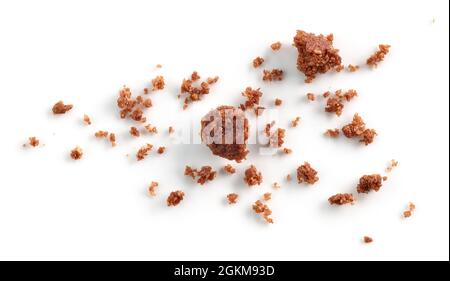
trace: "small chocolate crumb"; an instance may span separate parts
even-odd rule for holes
[[[364,243],[368,244],[366,243],[372,243],[373,241],[373,239],[372,238],[368,236],[364,236],[363,239]]]
[[[34,147],[38,146],[40,142],[37,138],[33,136],[34,137],[29,137],[29,142],[28,142],[30,146]]]
[[[270,45],[271,49],[274,51],[279,51],[281,49],[282,45],[282,43],[278,41],[279,42],[276,42]]]
[[[109,132],[100,130],[96,132],[95,135],[96,138],[102,138],[104,137],[105,139],[108,135],[108,133]]]
[[[156,196],[156,189],[159,185],[159,183],[157,182],[152,181],[148,188],[148,194],[153,197]]]
[[[360,67],[358,65],[354,65],[350,64],[347,66],[348,71],[350,72],[354,72],[358,71]]]
[[[367,59],[366,63],[370,66],[377,67],[378,63],[382,62],[388,53],[391,46],[386,44],[380,44],[377,51]]]
[[[354,200],[353,194],[347,193],[338,193],[338,194],[331,196],[328,200],[331,205],[335,204],[339,205],[350,204],[354,204],[355,198]]]
[[[293,152],[292,149],[287,148],[283,148],[282,151],[284,154],[291,154]]]
[[[70,111],[73,107],[73,105],[71,104],[67,104],[67,105],[62,102],[64,101],[57,101],[59,102],[55,103],[52,109],[53,113],[56,114],[64,114],[68,111]]]
[[[84,114],[83,118],[83,122],[87,125],[91,125],[91,120],[89,116],[85,114]]]
[[[152,85],[152,91],[161,90],[163,90],[165,86],[164,76],[157,76],[151,81]]]
[[[398,166],[398,161],[397,161],[393,159],[389,162],[388,168],[387,166],[386,171],[387,172],[391,172],[394,168]]]
[[[130,127],[130,135],[135,137],[139,137],[140,135],[140,134],[139,130],[135,127]]]
[[[274,105],[277,106],[281,106],[282,104],[282,100],[278,98],[276,98],[274,102]]]
[[[313,184],[319,180],[318,176],[317,175],[317,171],[312,168],[309,163],[305,161],[303,165],[300,165],[297,169],[297,175],[298,183],[302,183],[304,182],[309,184]]]
[[[223,169],[227,174],[233,174],[237,171],[236,170],[232,165],[228,164],[224,166]]]
[[[253,61],[253,67],[256,68],[260,66],[264,63],[264,59],[258,56],[259,57],[256,57]]]
[[[273,223],[273,219],[269,217],[272,213],[272,212],[268,206],[260,201],[261,200],[257,200],[252,207],[255,213],[260,214],[262,214],[261,215],[267,223]]]
[[[149,133],[152,134],[157,134],[158,132],[158,131],[156,127],[151,125],[152,124],[148,124],[144,126],[145,130]]]
[[[171,192],[167,199],[167,206],[175,206],[179,204],[183,199],[185,194],[184,193],[184,192],[178,190],[178,191]]]
[[[249,186],[259,185],[261,184],[263,179],[262,176],[261,172],[258,171],[254,165],[252,165],[245,171],[245,175],[244,180]]]
[[[274,182],[272,185],[273,188],[277,189],[281,188],[280,184],[278,182]]]
[[[339,136],[340,132],[339,129],[335,128],[336,129],[327,129],[327,130],[324,134],[329,137],[335,138]]]
[[[263,78],[262,76],[263,81],[279,81],[283,80],[283,70],[275,68],[271,70],[263,70]]]
[[[137,161],[140,161],[144,159],[152,149],[153,147],[154,146],[148,143],[144,145],[138,150],[138,151],[136,155]]]
[[[265,201],[269,201],[271,199],[272,193],[268,192],[266,193],[264,193],[263,196],[263,200]]]
[[[73,160],[77,160],[81,159],[83,155],[83,153],[82,149],[78,146],[76,147],[71,151],[70,155]]]
[[[166,147],[161,146],[161,147],[158,148],[157,151],[158,154],[161,154],[165,153]]]
[[[369,193],[369,191],[373,190],[377,192],[379,191],[379,190],[382,186],[382,177],[378,174],[373,174],[371,175],[364,175],[361,177],[357,186],[357,192],[360,193]]]
[[[114,133],[110,133],[109,136],[109,140],[112,146],[115,147],[116,145],[116,135]]]
[[[174,133],[174,130],[172,126],[171,125],[168,129],[168,133],[170,134]]]
[[[231,193],[227,195],[227,199],[229,204],[233,204],[237,203],[238,194],[234,193]]]
[[[194,169],[189,166],[187,166],[186,165],[184,174],[191,177],[195,180],[196,177],[198,177],[197,182],[198,183],[202,185],[206,183],[208,181],[212,181],[216,177],[217,173],[211,166],[202,166],[200,170]]]
[[[297,127],[300,122],[300,117],[298,116],[293,120],[291,122],[291,126],[293,127]]]
[[[307,93],[306,96],[309,101],[315,101],[315,95],[312,93]]]

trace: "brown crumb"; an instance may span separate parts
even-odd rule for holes
[[[327,98],[332,94],[330,93],[332,92],[329,91],[325,92],[322,94],[323,98]]]
[[[263,179],[262,176],[261,172],[258,171],[254,165],[251,165],[246,171],[245,169],[245,174],[244,181],[250,186],[259,185],[261,184]]]
[[[350,64],[347,66],[348,71],[350,72],[354,72],[358,71],[360,67],[358,65],[354,65]]]
[[[144,95],[145,94],[148,94],[149,92],[149,90],[146,86],[143,90]]]
[[[192,81],[196,81],[200,79],[201,77],[199,75],[197,71],[193,71],[193,73],[191,75],[191,79]]]
[[[298,116],[293,120],[291,122],[291,126],[293,127],[297,127],[300,121],[300,117]]]
[[[275,68],[271,70],[263,70],[263,78],[262,76],[263,81],[279,81],[283,80],[283,70]]]
[[[281,188],[281,187],[278,182],[274,182],[272,185],[273,188],[277,189]]]
[[[217,83],[218,79],[219,81],[219,76],[214,76],[216,77],[208,77],[206,81],[209,85],[211,85]]]
[[[275,125],[275,121],[270,122],[272,123],[268,123],[265,125],[264,134],[268,137],[270,137],[271,133],[271,128]]]
[[[233,174],[237,171],[236,170],[232,165],[228,164],[224,166],[223,169],[227,174]]]
[[[299,166],[297,169],[297,175],[298,183],[302,183],[305,182],[309,184],[313,184],[319,180],[318,176],[317,175],[317,171],[312,168],[308,162],[304,162],[304,164]]]
[[[157,151],[158,154],[161,154],[165,153],[166,147],[161,146],[161,147],[158,148]]]
[[[324,134],[329,137],[335,138],[339,136],[340,132],[339,129],[335,128],[336,129],[327,129],[327,130]]]
[[[184,193],[184,192],[178,190],[178,191],[171,192],[167,199],[167,205],[170,206],[175,206],[179,204],[183,199],[185,194]]]
[[[95,135],[96,138],[102,138],[104,137],[105,139],[108,135],[108,133],[109,132],[100,130],[96,132]]]
[[[354,200],[353,194],[347,193],[338,193],[338,194],[331,196],[328,200],[331,205],[335,204],[339,205],[350,204],[354,204],[355,198]]]
[[[273,51],[277,51],[281,49],[282,45],[282,43],[278,41],[279,42],[276,42],[270,45],[270,46]]]
[[[70,155],[73,160],[78,160],[82,158],[83,154],[83,153],[82,149],[78,146],[76,147],[72,150],[71,151]]]
[[[292,178],[290,174],[289,173],[286,177],[286,181],[291,181],[292,179]]]
[[[153,106],[152,101],[150,98],[146,98],[148,99],[143,100],[142,104],[145,108],[149,108]]]
[[[146,118],[142,109],[150,108],[152,105],[151,99],[146,99],[144,100],[142,96],[138,96],[135,98],[133,98],[130,88],[124,86],[119,92],[119,96],[117,99],[117,105],[120,110],[120,116],[123,120],[128,117],[135,121],[140,122],[146,122]]]
[[[336,72],[341,72],[345,67],[343,65],[339,65],[334,68]]]
[[[89,116],[85,114],[84,114],[83,118],[83,122],[87,125],[91,125],[91,120]]]
[[[257,200],[252,207],[255,213],[260,214],[262,214],[261,215],[267,223],[273,223],[273,219],[269,217],[272,213],[272,212],[268,206],[260,201],[261,200]]]
[[[152,149],[153,147],[154,146],[148,143],[144,145],[138,150],[138,151],[136,155],[137,161],[140,161],[144,159]]]
[[[408,205],[408,210],[404,211],[403,214],[404,218],[408,218],[411,217],[411,216],[413,212],[416,208],[415,204],[411,202]]]
[[[67,104],[67,105],[62,102],[64,101],[57,101],[59,102],[55,103],[52,109],[53,113],[56,114],[64,114],[68,111],[70,111],[73,107],[73,105],[71,104]]]
[[[256,57],[253,61],[253,67],[256,68],[260,66],[264,63],[264,59],[258,56],[259,57]]]
[[[344,126],[342,129],[343,134],[348,138],[358,137],[360,138],[360,142],[364,143],[366,145],[372,143],[377,134],[375,130],[373,129],[366,129],[365,124],[362,118],[356,113],[355,115],[354,113],[353,119],[351,123]]]
[[[148,192],[150,196],[156,196],[156,188],[158,187],[159,183],[157,182],[152,181],[148,188]]]
[[[162,65],[161,64],[157,64],[156,67],[157,68],[162,68]]]
[[[251,87],[247,87],[243,93],[242,91],[242,96],[243,96],[247,99],[245,102],[245,104],[241,104],[241,109],[244,110],[252,108],[255,108],[255,106],[259,105],[260,99],[261,98],[263,94],[260,90],[260,88],[256,89],[252,89]]]
[[[168,131],[169,135],[170,134],[174,133],[174,130],[172,126],[169,126]]]
[[[198,183],[202,185],[206,183],[208,181],[212,181],[216,177],[217,173],[211,166],[202,166],[200,170],[194,169],[193,170],[190,166],[186,166],[185,168],[185,172],[184,174],[191,177],[195,180],[196,177],[198,177],[197,182]]]
[[[109,136],[109,140],[111,144],[113,147],[116,146],[116,135],[114,133],[110,133]]]
[[[227,199],[229,204],[233,204],[237,203],[238,194],[234,193],[231,193],[227,195]]]
[[[306,96],[309,101],[315,101],[315,95],[312,93],[307,93]]]
[[[383,61],[385,57],[388,53],[391,46],[386,44],[380,44],[378,47],[379,50],[378,50],[366,60],[367,65],[375,67],[382,61]]]
[[[135,127],[130,127],[130,135],[134,136],[135,137],[139,137],[140,135],[140,134],[139,130]]]
[[[369,193],[369,191],[373,190],[377,192],[379,191],[379,190],[382,186],[382,177],[378,174],[373,174],[371,175],[363,175],[359,180],[359,182],[356,189],[358,193]]]
[[[397,161],[393,159],[389,162],[388,168],[387,166],[386,171],[387,172],[391,172],[394,168],[398,166],[398,161]]]
[[[382,177],[383,181],[385,181],[389,178],[386,176],[384,176]]]
[[[287,148],[283,148],[282,150],[284,154],[291,154],[293,152],[292,149]]]
[[[363,239],[364,243],[368,244],[366,243],[372,243],[373,241],[373,239],[372,238],[368,236],[364,236]]]
[[[145,130],[149,133],[152,134],[157,134],[158,132],[158,131],[156,127],[151,125],[152,124],[148,124],[144,126]]]
[[[240,109],[232,106],[220,106],[206,114],[201,121],[201,137],[202,143],[206,144],[213,154],[230,160],[234,160],[238,163],[245,159],[248,153],[247,144],[249,127],[247,119],[244,112]]]
[[[28,142],[30,146],[34,147],[38,146],[40,142],[37,138],[33,136],[34,137],[29,137],[29,142]]]
[[[165,86],[164,76],[157,76],[151,81],[152,85],[152,91],[161,90],[163,90]]]
[[[274,105],[277,106],[281,106],[282,104],[282,100],[278,98],[276,98],[274,102]]]
[[[298,51],[297,66],[298,70],[304,73],[306,77],[305,83],[310,83],[315,78],[317,74],[325,73],[341,65],[341,58],[338,53],[339,51],[333,47],[333,35],[324,36],[323,34],[317,35],[298,30],[294,39],[294,44]]]
[[[330,113],[334,113],[338,116],[340,116],[342,113],[344,106],[344,105],[339,98],[335,97],[329,97],[326,104],[325,111]]]
[[[264,193],[263,196],[263,200],[265,201],[269,201],[271,199],[272,193],[268,192],[266,193]]]
[[[359,95],[358,94],[357,91],[353,89],[350,89],[344,93],[343,96],[347,102],[351,100],[355,97]]]

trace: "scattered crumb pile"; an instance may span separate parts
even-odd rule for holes
[[[388,53],[391,46],[386,44],[380,44],[377,51],[367,59],[366,63],[370,66],[376,67],[378,64],[379,63],[383,61],[385,57]]]
[[[271,209],[265,204],[263,203],[259,200],[257,200],[253,205],[252,207],[255,213],[261,215],[267,223],[272,223],[274,222],[272,218],[270,217],[272,213]]]
[[[195,70],[191,75],[191,79],[183,79],[181,86],[181,91],[180,98],[184,97],[183,108],[186,109],[190,103],[195,102],[201,100],[202,96],[209,94],[210,90],[210,86],[214,84],[219,80],[219,76],[211,77],[207,78],[207,80],[202,82],[199,81],[201,78]]]
[[[283,70],[277,68],[273,68],[275,69],[267,70],[268,69],[263,70],[263,74],[262,79],[264,81],[279,81],[283,80],[283,74],[284,74]]]

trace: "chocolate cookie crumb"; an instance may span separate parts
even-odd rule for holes
[[[153,197],[156,196],[156,189],[159,185],[159,183],[157,182],[152,181],[148,188],[148,191],[149,195]]]
[[[272,185],[273,188],[278,189],[282,187],[278,184],[280,183],[274,182]]]
[[[221,106],[216,109],[211,111],[201,119],[201,136],[202,142],[206,144],[212,152],[213,154],[230,160],[234,160],[238,163],[245,159],[248,152],[246,143],[248,139],[248,120],[242,110],[231,106]]]
[[[258,56],[259,57],[256,57],[253,61],[253,67],[256,68],[260,66],[264,63],[264,59]]]
[[[386,44],[380,44],[378,47],[379,50],[378,50],[366,60],[367,65],[375,67],[382,61],[383,61],[385,57],[388,53],[391,46]]]
[[[149,133],[152,134],[157,134],[158,132],[158,131],[156,127],[151,125],[152,124],[148,124],[144,126],[145,130]]]
[[[283,148],[282,150],[284,154],[291,154],[293,152],[292,149],[287,148]]]
[[[263,94],[260,90],[260,88],[256,89],[252,89],[251,87],[247,87],[243,93],[242,91],[242,96],[243,96],[247,99],[245,102],[245,104],[241,105],[241,109],[244,110],[253,108],[258,105],[259,105],[260,99],[261,98]]]
[[[129,131],[131,136],[138,137],[140,136],[140,134],[139,130],[135,127],[130,127],[130,131]]]
[[[72,151],[71,149],[70,157],[74,160],[78,160],[82,158],[83,154],[83,153],[82,149],[79,146],[75,147]]]
[[[373,129],[365,129],[360,137],[361,137],[360,142],[364,143],[366,146],[371,143],[372,143],[377,134],[375,130]]]
[[[37,138],[33,136],[34,137],[29,137],[29,141],[28,142],[30,146],[34,147],[38,146],[40,142]]]
[[[166,147],[161,146],[161,147],[158,148],[157,151],[158,154],[161,154],[165,153]]]
[[[355,113],[353,117],[353,119],[351,123],[344,126],[342,129],[343,134],[348,138],[358,137],[360,138],[360,142],[364,143],[366,145],[372,143],[377,134],[375,130],[373,129],[366,129],[365,124],[362,118],[356,113]]]
[[[233,204],[237,203],[238,194],[234,193],[231,193],[227,195],[227,199],[229,204]]]
[[[162,68],[162,65],[161,64],[157,64],[156,67],[157,68]]]
[[[275,68],[271,70],[263,70],[263,75],[262,80],[265,81],[279,81],[283,80],[283,70]]]
[[[368,244],[366,243],[372,243],[373,241],[373,239],[372,238],[368,236],[364,236],[363,239],[364,243]]]
[[[219,77],[217,76],[214,78],[208,78],[207,82],[199,82],[199,86],[194,86],[195,82],[197,82],[201,77],[195,72],[191,75],[191,79],[183,79],[182,84],[180,88],[181,93],[180,93],[179,97],[185,96],[183,104],[183,109],[186,109],[190,103],[200,101],[203,96],[209,94],[210,90],[210,85],[218,81]],[[193,77],[197,80],[193,80],[192,78]]]
[[[255,213],[260,214],[262,214],[261,215],[267,223],[273,223],[273,219],[269,217],[272,213],[272,212],[268,206],[260,201],[261,200],[257,200],[252,207]]]
[[[70,111],[73,107],[73,105],[71,104],[67,104],[67,105],[62,102],[64,101],[58,101],[57,104],[56,102],[52,108],[52,112],[55,114],[64,114],[68,111]]]
[[[398,166],[398,161],[397,161],[393,159],[389,162],[388,168],[387,166],[386,171],[387,172],[391,172],[394,168]]]
[[[274,105],[277,106],[281,106],[282,104],[282,100],[278,98],[276,98],[274,102]]]
[[[258,171],[254,165],[251,165],[246,171],[245,169],[245,174],[244,181],[250,186],[259,185],[261,184],[263,179],[262,176],[261,172]]]
[[[152,85],[152,91],[161,90],[163,90],[165,86],[164,76],[157,76],[151,81]]]
[[[191,75],[191,79],[192,81],[196,81],[200,79],[201,78],[197,71],[193,71],[193,73]]]
[[[329,91],[325,92],[322,94],[323,98],[327,98],[332,94],[330,93],[332,92]]]
[[[174,130],[172,126],[171,125],[168,129],[168,133],[170,134],[174,133]]]
[[[269,201],[271,199],[272,193],[268,192],[269,193],[264,193],[263,196],[263,200],[265,201]]]
[[[120,110],[120,117],[123,119],[129,117],[133,120],[138,122],[142,122],[142,123],[146,121],[146,117],[145,117],[141,107],[144,106],[144,108],[149,106],[148,101],[144,101],[142,97],[140,96],[133,100],[132,94],[130,88],[124,86],[119,92],[119,96],[117,99],[117,105]],[[150,105],[151,107],[151,100]]]
[[[270,46],[273,51],[277,51],[281,49],[282,45],[282,43],[278,41],[279,42],[276,42],[270,45]]]
[[[291,126],[293,127],[297,127],[300,121],[300,117],[298,116],[293,120],[291,122]]]
[[[329,97],[326,104],[325,111],[330,113],[334,113],[338,116],[340,116],[342,113],[344,106],[344,105],[339,98],[335,97]]]
[[[381,175],[377,174],[373,174],[371,175],[363,175],[359,180],[359,182],[356,189],[358,193],[369,193],[369,191],[373,190],[377,192],[378,192],[382,185],[382,179]]]
[[[335,138],[339,136],[340,132],[339,129],[335,128],[336,129],[327,129],[327,130],[324,134],[329,137]]]
[[[184,193],[184,192],[178,190],[178,191],[171,192],[167,199],[167,206],[175,206],[179,204],[183,199],[185,194]]]
[[[347,193],[338,193],[338,194],[331,196],[328,200],[331,205],[335,204],[338,205],[350,204],[354,204],[355,198],[354,200],[353,194]]]
[[[290,174],[289,173],[286,177],[286,181],[288,181],[288,182],[292,180],[292,178]]]
[[[297,169],[297,175],[298,183],[301,183],[305,182],[309,184],[313,184],[319,180],[318,176],[317,175],[317,171],[312,168],[309,163],[305,161],[303,165],[300,165]]]
[[[116,145],[116,135],[114,133],[110,133],[109,136],[109,140],[112,146],[115,147]]]
[[[234,167],[232,165],[228,164],[224,166],[223,169],[227,174],[234,174],[236,171]]]
[[[411,201],[408,206],[408,210],[407,210],[403,212],[403,216],[404,218],[408,218],[411,217],[412,214],[416,207]]]
[[[202,166],[200,170],[194,169],[193,169],[189,166],[185,166],[185,171],[184,175],[192,177],[194,180],[198,177],[197,182],[198,183],[202,185],[206,183],[208,181],[212,181],[216,177],[217,173],[211,166]]]
[[[85,114],[84,114],[83,118],[83,122],[87,125],[91,125],[91,120],[89,116]]]
[[[312,93],[307,93],[306,96],[309,101],[315,101],[315,95]]]
[[[338,49],[335,49],[332,44],[333,42],[333,35],[324,36],[323,34],[317,35],[298,30],[294,39],[294,44],[298,51],[297,66],[298,70],[304,73],[306,77],[305,83],[310,83],[315,78],[317,74],[325,73],[341,65],[341,58],[338,53]]]
[[[153,147],[154,146],[148,143],[144,145],[138,150],[138,151],[136,155],[137,161],[140,161],[144,159],[152,149]]]
[[[354,65],[350,64],[347,66],[348,71],[350,72],[354,72],[358,71],[360,67],[358,65]]]
[[[105,137],[105,139],[108,135],[108,133],[109,132],[100,130],[96,132],[95,135],[96,138],[100,138]]]

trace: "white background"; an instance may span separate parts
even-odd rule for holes
[[[0,6],[0,75],[2,136],[0,150],[0,259],[140,259],[144,260],[177,259],[310,260],[449,259],[449,183],[448,170],[449,32],[448,1],[379,1],[1,1]],[[186,164],[196,167],[209,164],[218,169],[228,162],[211,154],[203,145],[178,145],[167,134],[167,127],[172,124],[179,133],[183,125],[221,104],[239,104],[243,99],[239,93],[247,86],[260,87],[264,93],[262,104],[271,107],[275,96],[283,99],[280,123],[283,128],[298,114],[302,117],[301,126],[287,130],[286,146],[295,150],[290,156],[261,156],[253,145],[248,160],[236,166],[238,173],[230,177],[220,173],[216,180],[201,187],[182,174]],[[392,44],[392,50],[376,70],[364,68],[359,72],[322,75],[311,84],[304,84],[302,75],[296,69],[296,52],[291,43],[297,29],[326,34],[333,32],[344,63],[363,64],[379,43]],[[161,134],[134,139],[127,133],[131,122],[119,119],[115,99],[121,86],[127,83],[137,95],[158,74],[165,75],[167,88],[151,96],[155,106],[146,113],[150,121],[159,128]],[[326,198],[338,192],[354,192],[359,177],[364,174],[382,173],[392,157],[400,162],[380,191],[359,197],[355,206],[330,207]],[[180,84],[194,69],[204,76],[220,75],[220,81],[202,101],[182,112],[181,101],[176,99]],[[325,129],[344,125],[357,111],[379,134],[374,143],[366,147],[344,138],[333,140],[321,135]],[[340,118],[323,112],[323,98],[312,104],[305,101],[306,92],[321,93],[342,88],[358,90],[360,96],[346,106]],[[305,160],[319,171],[320,181],[312,187],[286,182],[282,179]],[[262,83],[259,71],[250,66],[252,59],[259,55],[267,59],[266,67],[279,67],[286,71],[286,79],[279,83]],[[275,224],[267,225],[251,212],[251,204],[267,191],[273,191],[272,207]],[[160,156],[153,154],[140,163],[135,161],[135,152],[145,142],[168,146],[167,154]],[[241,174],[253,162],[262,172],[265,180],[260,187],[250,188],[244,185]],[[92,135],[99,129],[116,131],[119,145],[112,149],[107,142],[96,140]],[[176,209],[165,206],[166,196],[174,189],[185,190],[185,199]],[[73,110],[64,116],[52,116],[50,107],[60,99],[75,105]],[[23,149],[22,144],[34,134],[46,145],[35,149]],[[153,179],[161,183],[157,198],[147,197],[146,188]],[[81,161],[72,161],[67,154],[78,144],[86,153]],[[410,219],[400,217],[410,200],[418,206]],[[226,205],[225,195],[236,191],[240,196],[238,205]],[[280,53],[273,53],[268,46],[279,39],[284,45]],[[91,116],[93,123],[89,128],[81,122],[84,112]],[[373,236],[374,242],[367,246],[360,241],[364,235]],[[277,180],[282,186],[281,190],[273,190],[271,184]],[[155,64],[163,64],[162,70],[156,70]]]

